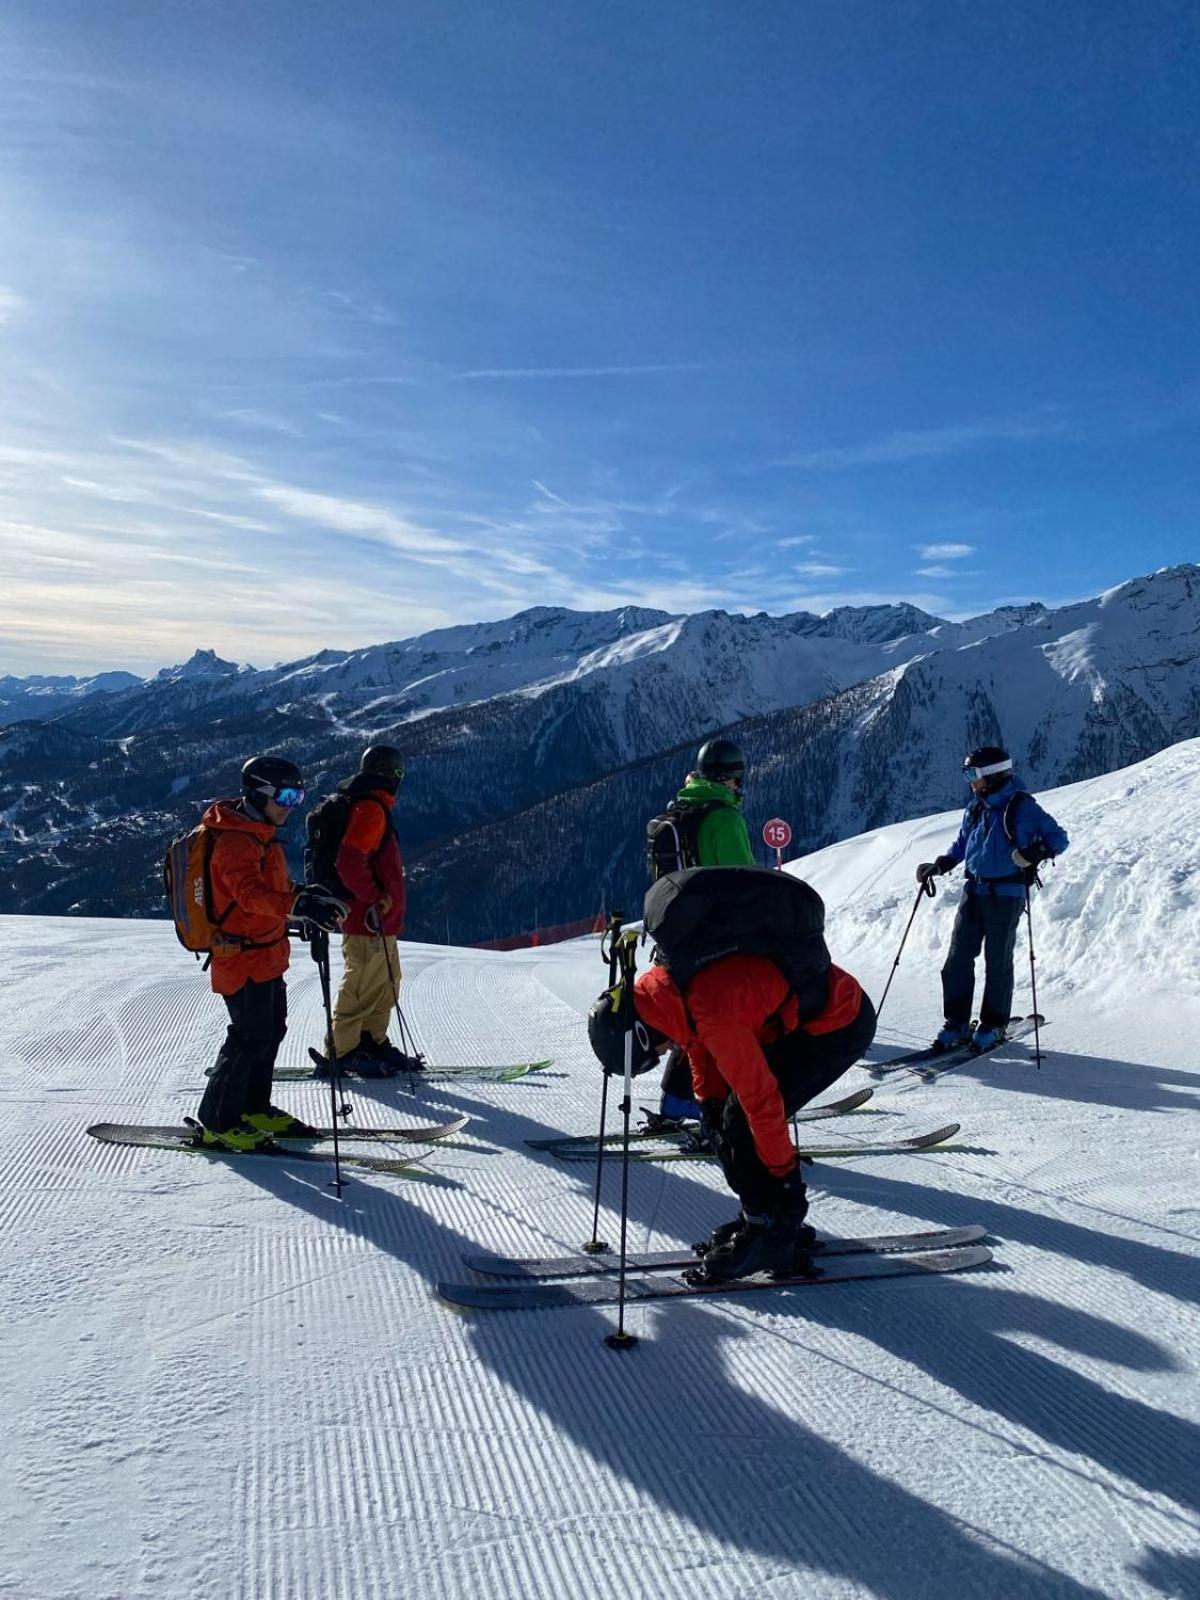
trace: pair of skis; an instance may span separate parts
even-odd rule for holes
[[[879,1063],[863,1063],[864,1068],[874,1079],[883,1079],[898,1073],[905,1072],[931,1082],[943,1073],[1002,1048],[1007,1044],[1021,1039],[1046,1026],[1046,1018],[1039,1013],[1010,1019],[1004,1038],[983,1051],[968,1044],[957,1049],[943,1050],[932,1046],[909,1052]]]
[[[627,1256],[624,1292],[626,1301],[648,1301],[810,1287],[821,1284],[873,1278],[916,1277],[960,1271],[989,1263],[993,1253],[981,1241],[988,1231],[980,1225],[933,1231],[839,1239],[820,1238],[812,1247],[812,1266],[805,1272],[778,1277],[760,1276],[712,1282],[702,1279],[696,1254],[678,1250]],[[535,1310],[616,1304],[620,1295],[618,1259],[611,1255],[581,1255],[556,1258],[515,1258],[463,1255],[464,1265],[478,1274],[517,1281],[495,1284],[438,1282],[437,1294],[451,1305],[474,1310]]]
[[[256,1151],[241,1151],[198,1143],[199,1124],[187,1118],[183,1125],[146,1125],[98,1123],[87,1128],[88,1135],[105,1144],[146,1147],[236,1160],[271,1159],[328,1164],[328,1156],[311,1148],[314,1139],[288,1140],[286,1136],[275,1136],[275,1147]],[[395,1140],[409,1144],[431,1145],[458,1134],[471,1120],[464,1116],[439,1124],[406,1128],[338,1129],[339,1140]],[[420,1166],[425,1154],[404,1158],[377,1157],[356,1152],[344,1153],[341,1160],[362,1169],[398,1176],[424,1177]],[[319,1139],[332,1139],[333,1128],[318,1129]]]

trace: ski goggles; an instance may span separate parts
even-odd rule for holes
[[[291,809],[299,806],[304,802],[306,792],[302,787],[288,786],[279,786],[274,792],[272,798],[274,803],[285,809]]]
[[[982,766],[969,766],[964,768],[964,778],[969,783],[973,783],[987,777],[1003,773],[1010,773],[1013,769],[1013,761],[1009,759],[1004,761]]]

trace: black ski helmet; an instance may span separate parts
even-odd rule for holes
[[[601,993],[594,1003],[589,1014],[588,1025],[589,1041],[606,1074],[623,1075],[625,1062],[626,1018],[622,988]],[[632,1074],[636,1076],[651,1070],[657,1062],[658,1053],[668,1041],[664,1035],[635,1016],[632,1029],[633,1045]]]
[[[986,793],[998,791],[1010,781],[1013,769],[1013,762],[1007,750],[997,745],[984,745],[973,750],[964,758],[963,767],[964,776],[970,784],[984,779]]]
[[[264,802],[275,800],[281,792],[287,793],[288,798],[278,803],[294,806],[302,803],[304,796],[304,782],[299,768],[287,758],[269,755],[252,757],[244,765],[241,772],[242,791],[247,799],[260,810]]]
[[[741,750],[733,741],[719,736],[708,741],[701,747],[697,760],[696,771],[701,777],[718,782],[733,779],[740,785],[745,775],[745,761]]]
[[[405,776],[405,766],[403,756],[397,748],[389,745],[372,745],[365,750],[360,761],[360,773],[378,776],[395,789],[399,787]]]

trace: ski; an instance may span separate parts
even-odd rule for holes
[[[339,1141],[366,1141],[373,1140],[396,1141],[417,1144],[432,1144],[451,1137],[469,1124],[471,1118],[463,1116],[446,1122],[406,1128],[370,1127],[339,1127],[337,1131]],[[308,1137],[276,1132],[272,1136],[277,1143],[310,1145],[315,1142],[332,1140],[334,1133],[333,1127],[320,1126]],[[192,1137],[192,1128],[186,1125],[140,1125],[140,1131],[167,1139],[187,1140]]]
[[[1004,1039],[985,1050],[971,1050],[964,1055],[956,1053],[950,1058],[912,1066],[912,1074],[924,1082],[933,1082],[944,1073],[1002,1049],[1008,1044],[1032,1035],[1036,1026],[1039,1030],[1046,1026],[1046,1018],[1039,1013],[1036,1018],[1032,1014],[1011,1026]]]
[[[620,1271],[617,1254],[591,1255],[580,1253],[564,1257],[526,1258],[463,1255],[462,1260],[469,1269],[484,1276],[540,1282],[579,1277],[608,1277]],[[979,1224],[960,1227],[912,1233],[843,1238],[820,1238],[812,1247],[812,1253],[823,1258],[855,1254],[887,1254],[951,1248],[982,1241],[988,1230]],[[632,1273],[681,1271],[698,1263],[696,1251],[678,1248],[666,1251],[627,1255],[627,1270]]]
[[[220,1159],[314,1162],[328,1167],[332,1162],[331,1154],[280,1145],[275,1150],[242,1152],[220,1147],[203,1146],[195,1143],[192,1131],[187,1128],[109,1123],[98,1123],[87,1127],[87,1134],[102,1143],[170,1150]],[[342,1153],[341,1162],[376,1172],[407,1177],[423,1177],[428,1175],[415,1163],[422,1158],[393,1159],[360,1155],[356,1153]]]
[[[797,1152],[802,1160],[826,1159],[867,1155],[887,1155],[924,1150],[943,1143],[959,1132],[961,1124],[953,1123],[925,1134],[892,1141],[834,1146],[799,1146]],[[662,1162],[715,1159],[711,1150],[670,1147],[656,1150],[637,1149],[630,1152],[630,1162]],[[594,1159],[595,1147],[591,1149],[553,1149],[548,1153],[563,1162],[588,1161]]]
[[[988,1264],[993,1254],[986,1245],[976,1245],[912,1254],[851,1254],[832,1266],[815,1265],[806,1273],[780,1278],[752,1277],[714,1282],[691,1282],[681,1275],[627,1277],[624,1284],[625,1299],[630,1302],[737,1294],[765,1290],[786,1291],[860,1279],[918,1277],[964,1270]],[[491,1285],[438,1282],[437,1294],[450,1304],[473,1310],[531,1310],[615,1304],[622,1288],[614,1276],[567,1283],[542,1283]]]
[[[504,1064],[453,1064],[429,1066],[411,1075],[422,1081],[462,1078],[501,1082],[514,1081],[532,1073],[544,1070],[553,1065],[552,1057],[546,1059]],[[295,1067],[285,1067],[274,1070],[274,1081],[328,1081],[327,1077],[313,1068]],[[358,1075],[345,1071],[341,1076],[345,1082],[354,1081]],[[406,1078],[410,1075],[402,1071],[391,1076]],[[388,1081],[372,1078],[364,1081]]]
[[[1015,1017],[1010,1020],[1005,1038],[987,1051],[979,1051],[968,1045],[954,1050],[941,1050],[929,1047],[907,1053],[876,1064],[861,1064],[873,1078],[880,1079],[902,1071],[918,1072],[924,1069],[935,1069],[940,1072],[961,1064],[1033,1032],[1035,1023],[1034,1014],[1024,1017]],[[1046,1026],[1046,1018],[1038,1013],[1036,1020],[1038,1028]]]
[[[874,1092],[873,1088],[866,1088],[837,1101],[816,1107],[802,1109],[789,1119],[801,1122],[810,1122],[847,1114],[857,1109],[870,1100]],[[526,1146],[535,1150],[548,1151],[577,1148],[586,1150],[589,1155],[594,1155],[600,1142],[593,1135],[560,1136],[524,1140]],[[676,1130],[641,1129],[630,1134],[631,1142],[643,1142],[655,1140],[670,1142],[686,1139],[698,1126],[694,1121]],[[602,1142],[607,1146],[623,1144],[624,1133],[617,1132],[606,1135]]]

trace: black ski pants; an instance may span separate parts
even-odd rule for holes
[[[237,992],[223,997],[231,1020],[198,1112],[198,1120],[207,1128],[222,1132],[236,1126],[244,1114],[264,1113],[270,1105],[274,1063],[280,1045],[286,1033],[287,1015],[286,986],[282,976],[261,983],[248,980]]]
[[[778,1085],[789,1116],[830,1086],[864,1055],[876,1035],[876,1014],[872,1003],[864,992],[857,1018],[845,1027],[826,1034],[810,1035],[799,1027],[763,1049]],[[745,1113],[735,1095],[725,1100],[721,1123],[714,1140],[714,1150],[730,1188],[737,1194],[747,1212],[772,1212],[778,1196],[779,1184],[760,1159]]]
[[[1024,896],[979,892],[968,887],[959,905],[947,958],[942,969],[944,1016],[950,1022],[965,1024],[971,1020],[975,980],[975,963],[982,948],[985,960],[985,987],[978,1020],[985,1025],[1007,1025],[1010,1015],[1014,982],[1013,962],[1018,926],[1025,904]]]

